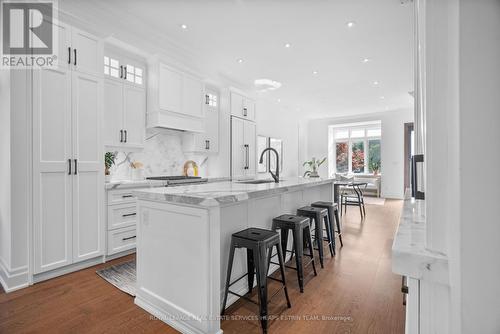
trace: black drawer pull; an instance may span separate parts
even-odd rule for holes
[[[129,198],[133,197],[133,195],[122,195],[122,198]]]
[[[136,238],[136,236],[130,236],[132,237],[128,237],[122,238],[122,241],[130,240]]]
[[[134,216],[137,214],[135,213],[130,213],[128,214],[123,214],[122,217],[127,217]]]

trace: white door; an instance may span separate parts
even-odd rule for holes
[[[72,141],[71,134],[71,72],[64,69],[33,70],[33,216],[34,230],[33,234],[34,244],[34,270],[35,274],[61,267],[72,263],[72,185],[73,175],[70,175]]]
[[[244,121],[244,141],[247,146],[247,163],[246,176],[252,177],[256,177],[256,158],[257,160],[256,153],[256,126],[254,122]]]
[[[182,113],[190,116],[197,117],[204,117],[203,104],[204,91],[203,82],[191,76],[185,74],[183,78],[183,86],[182,91],[183,95],[182,106]]]
[[[246,149],[244,141],[244,120],[232,116],[231,121],[231,159],[232,177],[235,179],[240,178],[245,176],[247,162]]]
[[[71,43],[72,51],[71,60],[74,69],[82,73],[90,74],[98,76],[103,76],[103,54],[100,40],[96,37],[86,32],[73,27],[72,30],[72,38]]]
[[[73,155],[76,162],[74,167],[73,176],[73,261],[76,262],[95,257],[103,254],[103,215],[104,205],[103,196],[104,189],[103,170],[104,160],[100,136],[102,109],[102,80],[90,75],[77,72],[72,72],[72,121]]]
[[[123,121],[123,105],[124,101],[123,94],[123,83],[117,81],[112,79],[104,79],[104,108],[103,115],[104,113],[103,140],[105,145],[116,146],[121,145],[124,139],[123,128],[124,130]]]
[[[234,92],[230,92],[230,104],[231,114],[239,117],[243,117],[243,96]]]
[[[123,87],[124,96],[123,105],[125,140],[126,146],[143,146],[145,138],[145,124],[146,102],[146,93],[144,89],[140,87],[125,84]]]
[[[167,111],[176,112],[181,113],[182,85],[182,74],[160,63],[159,74],[159,105],[160,109]]]

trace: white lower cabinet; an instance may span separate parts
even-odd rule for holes
[[[407,278],[406,285],[407,289],[406,302],[405,332],[407,334],[419,334],[419,311],[420,287],[419,280],[412,278]]]
[[[137,208],[136,199],[133,197],[131,188],[126,190],[107,190],[107,226],[106,230],[107,238],[107,248],[106,255],[109,256],[133,249],[136,247],[136,230]]]
[[[130,227],[122,228],[116,230],[108,231],[107,236],[107,256],[112,255],[129,250],[136,248],[136,225]]]

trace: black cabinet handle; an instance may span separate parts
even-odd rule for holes
[[[122,198],[131,198],[134,196],[132,195],[122,195]]]
[[[137,214],[135,213],[130,213],[128,214],[123,214],[122,217],[127,217],[134,216]]]
[[[124,66],[120,65],[120,76],[118,77],[122,78],[123,76],[123,67]]]
[[[403,305],[406,305],[406,295],[408,294],[409,290],[407,284],[407,278],[406,276],[402,276],[402,285],[401,290],[403,294]]]
[[[210,140],[207,140],[207,149],[210,149]]]
[[[74,171],[74,175],[77,175],[78,173],[78,163],[77,159],[74,159],[74,169],[75,169]]]
[[[122,238],[122,241],[124,241],[136,238],[136,236],[132,236],[130,237]]]
[[[418,191],[418,182],[417,163],[423,163],[424,161],[424,157],[423,153],[418,155],[414,155],[412,158],[411,180],[412,188],[412,198],[424,200],[425,198],[425,193],[420,191]]]
[[[77,49],[74,49],[74,64],[76,67],[77,63]]]
[[[71,47],[68,47],[68,64],[71,64]]]
[[[209,105],[209,96],[207,93],[205,96],[205,104],[208,105]]]
[[[69,172],[68,170],[68,175],[72,175],[72,170],[71,159],[68,159],[68,164],[69,170],[68,168]]]
[[[249,145],[247,144],[244,145],[245,149],[245,165],[244,169],[249,169]]]
[[[124,130],[124,136],[125,134],[124,139],[125,144],[127,141],[127,130]]]
[[[122,144],[123,140],[123,130],[120,130],[120,141]]]
[[[127,66],[124,66],[124,80],[127,80]]]
[[[243,109],[243,116],[245,116],[246,118],[247,114],[247,109],[245,106]]]

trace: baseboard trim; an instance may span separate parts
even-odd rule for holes
[[[159,320],[164,322],[176,330],[184,334],[224,334],[221,328],[213,331],[205,331],[190,324],[185,320],[181,320],[182,318],[193,319],[191,315],[185,311],[159,298],[152,293],[142,288],[138,288],[134,303],[138,306],[145,310]],[[163,305],[154,305],[159,303]]]
[[[41,273],[33,275],[33,283],[37,283],[60,276],[67,274],[87,268],[104,262],[104,256],[98,256],[98,257],[90,259],[77,263],[69,265],[64,267]]]
[[[9,293],[29,286],[29,275],[27,267],[21,267],[12,269],[8,269],[7,265],[0,258],[0,283],[5,292]]]

